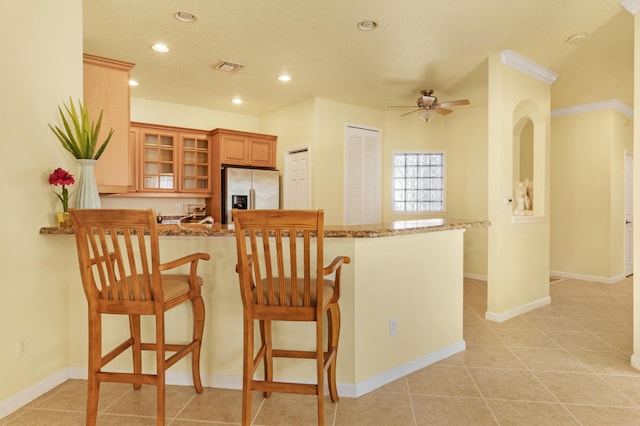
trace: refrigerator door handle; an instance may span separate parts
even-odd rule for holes
[[[248,209],[251,210],[255,209],[255,189],[251,188],[249,191],[249,204]]]

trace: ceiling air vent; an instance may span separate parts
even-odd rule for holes
[[[221,60],[214,68],[218,70],[227,72],[232,73],[234,73],[244,68],[244,65],[233,63],[225,60]]]

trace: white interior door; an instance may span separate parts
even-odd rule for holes
[[[302,148],[286,151],[285,170],[285,185],[284,204],[283,208],[288,209],[300,209],[305,210],[311,208],[310,201],[310,181],[309,150],[307,146]]]
[[[625,198],[625,206],[624,210],[625,218],[625,250],[624,254],[625,258],[625,276],[633,275],[633,154],[627,152],[625,155],[624,171],[625,177],[625,186],[624,190]]]

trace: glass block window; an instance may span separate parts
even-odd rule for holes
[[[417,153],[394,153],[393,180],[393,212],[417,213],[426,212],[444,212],[444,153]]]

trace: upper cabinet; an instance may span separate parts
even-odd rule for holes
[[[214,145],[219,147],[220,159],[221,165],[232,165],[271,168],[276,168],[276,148],[277,138],[276,136],[238,131],[225,129],[215,129],[212,133],[213,141]]]
[[[102,109],[103,114],[100,141],[104,140],[110,128],[114,128],[114,133],[108,145],[96,165],[95,172],[99,193],[126,193],[130,185],[130,151],[129,147],[130,133],[129,129],[130,109],[129,74],[135,64],[86,54],[83,57],[83,95],[91,117],[96,121]]]
[[[137,168],[136,177],[136,192],[156,194],[167,193],[174,194],[178,193],[202,196],[212,196],[211,175],[212,171],[211,148],[210,136],[204,131],[141,123],[131,123],[132,131],[136,140],[136,154],[139,159],[136,163]]]
[[[180,181],[179,185],[181,190],[187,192],[211,192],[211,181],[210,177],[211,169],[211,159],[210,139],[207,134],[199,133],[179,133],[180,159],[179,163],[180,171]]]
[[[132,122],[128,134],[128,156],[123,158],[121,165],[128,189],[128,196],[153,197],[185,197],[204,198],[207,214],[213,216],[218,223],[222,218],[221,201],[221,176],[220,169],[226,165],[232,165],[276,169],[276,136],[223,129],[215,129],[210,131],[136,122]]]

